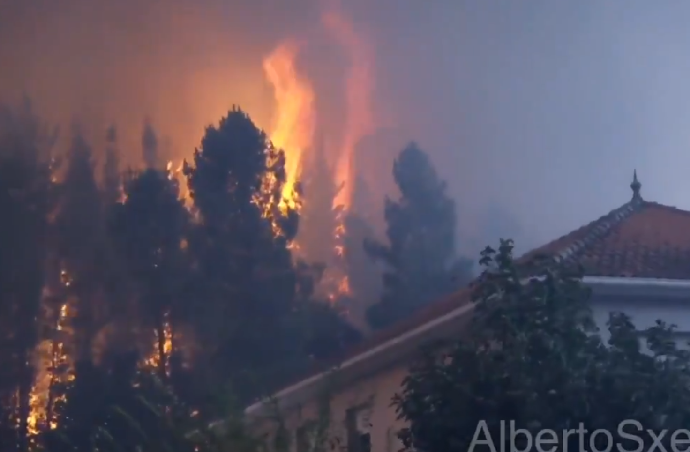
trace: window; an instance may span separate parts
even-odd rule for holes
[[[308,422],[299,428],[296,433],[296,452],[314,452],[316,449],[316,424],[313,422]]]
[[[401,450],[403,446],[399,438],[399,432],[401,431],[394,427],[389,427],[387,430],[386,452],[397,452]]]
[[[348,410],[346,417],[347,431],[347,448],[348,452],[371,452],[371,436],[370,407],[366,406]]]

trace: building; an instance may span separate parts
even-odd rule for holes
[[[557,261],[579,261],[585,268],[585,283],[593,289],[592,310],[599,327],[604,327],[610,311],[622,311],[628,313],[638,328],[651,327],[658,318],[678,325],[679,340],[690,336],[690,212],[643,200],[640,193],[641,186],[635,173],[631,186],[632,198],[626,203],[594,221],[529,253],[549,254]],[[435,339],[451,337],[461,330],[472,309],[466,290],[429,306],[407,321],[372,336],[342,359],[335,374],[328,372],[327,368],[279,391],[276,396],[289,429],[296,431],[316,416],[319,398],[327,381],[332,381],[330,406],[332,435],[353,452],[398,452],[397,431],[401,426],[390,403],[392,397],[399,389],[409,364],[421,346]],[[248,416],[259,416],[268,412],[268,404],[258,403],[247,408]]]

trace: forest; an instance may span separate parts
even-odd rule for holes
[[[159,159],[157,132],[148,122],[141,129],[141,167],[123,167],[116,126],[104,131],[106,149],[94,149],[77,126],[69,130],[66,149],[58,149],[57,130],[44,122],[28,103],[0,108],[0,317],[0,442],[3,450],[34,451],[161,450],[164,441],[180,441],[180,431],[193,424],[207,422],[271,393],[321,360],[332,359],[373,331],[391,324],[467,282],[471,272],[471,261],[455,257],[455,207],[427,154],[413,143],[401,151],[391,167],[400,193],[381,201],[388,227],[383,241],[366,234],[366,220],[331,205],[338,191],[320,172],[286,190],[285,152],[277,148],[238,106],[205,130],[197,149],[188,151],[192,157],[178,168]],[[321,218],[320,223],[337,234],[336,258],[327,263],[305,261],[294,239],[308,216]],[[350,318],[353,305],[366,306],[367,328],[358,327]],[[383,288],[373,296],[362,288],[374,277]],[[299,197],[311,188],[320,194],[305,205]],[[327,277],[329,265],[339,266],[340,282]],[[193,450],[185,442],[174,450]],[[363,254],[367,262],[352,261]],[[319,231],[303,231],[316,238]],[[294,193],[289,203],[284,193]]]

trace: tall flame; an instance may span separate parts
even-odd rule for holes
[[[352,199],[355,169],[355,146],[365,136],[374,131],[375,125],[370,99],[374,88],[373,61],[374,56],[372,48],[354,28],[351,21],[339,10],[338,5],[332,2],[322,15],[322,21],[324,26],[345,49],[350,59],[350,66],[346,81],[346,100],[347,106],[344,135],[336,169],[336,178],[338,184],[344,183],[343,188],[334,201],[334,206],[343,206],[346,210],[350,207]]]
[[[314,91],[309,81],[298,74],[295,64],[298,48],[296,42],[286,42],[277,47],[273,52],[264,59],[263,66],[267,78],[274,90],[276,106],[270,137],[276,147],[284,150],[285,158],[286,182],[282,192],[282,205],[293,209],[298,207],[297,196],[294,190],[296,184],[299,180],[305,151],[311,147],[314,138],[315,128],[315,96]]]

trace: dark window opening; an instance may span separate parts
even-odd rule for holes
[[[348,434],[347,443],[347,452],[371,452],[371,426],[369,419],[370,408],[367,406],[348,410],[346,417],[347,430]]]

